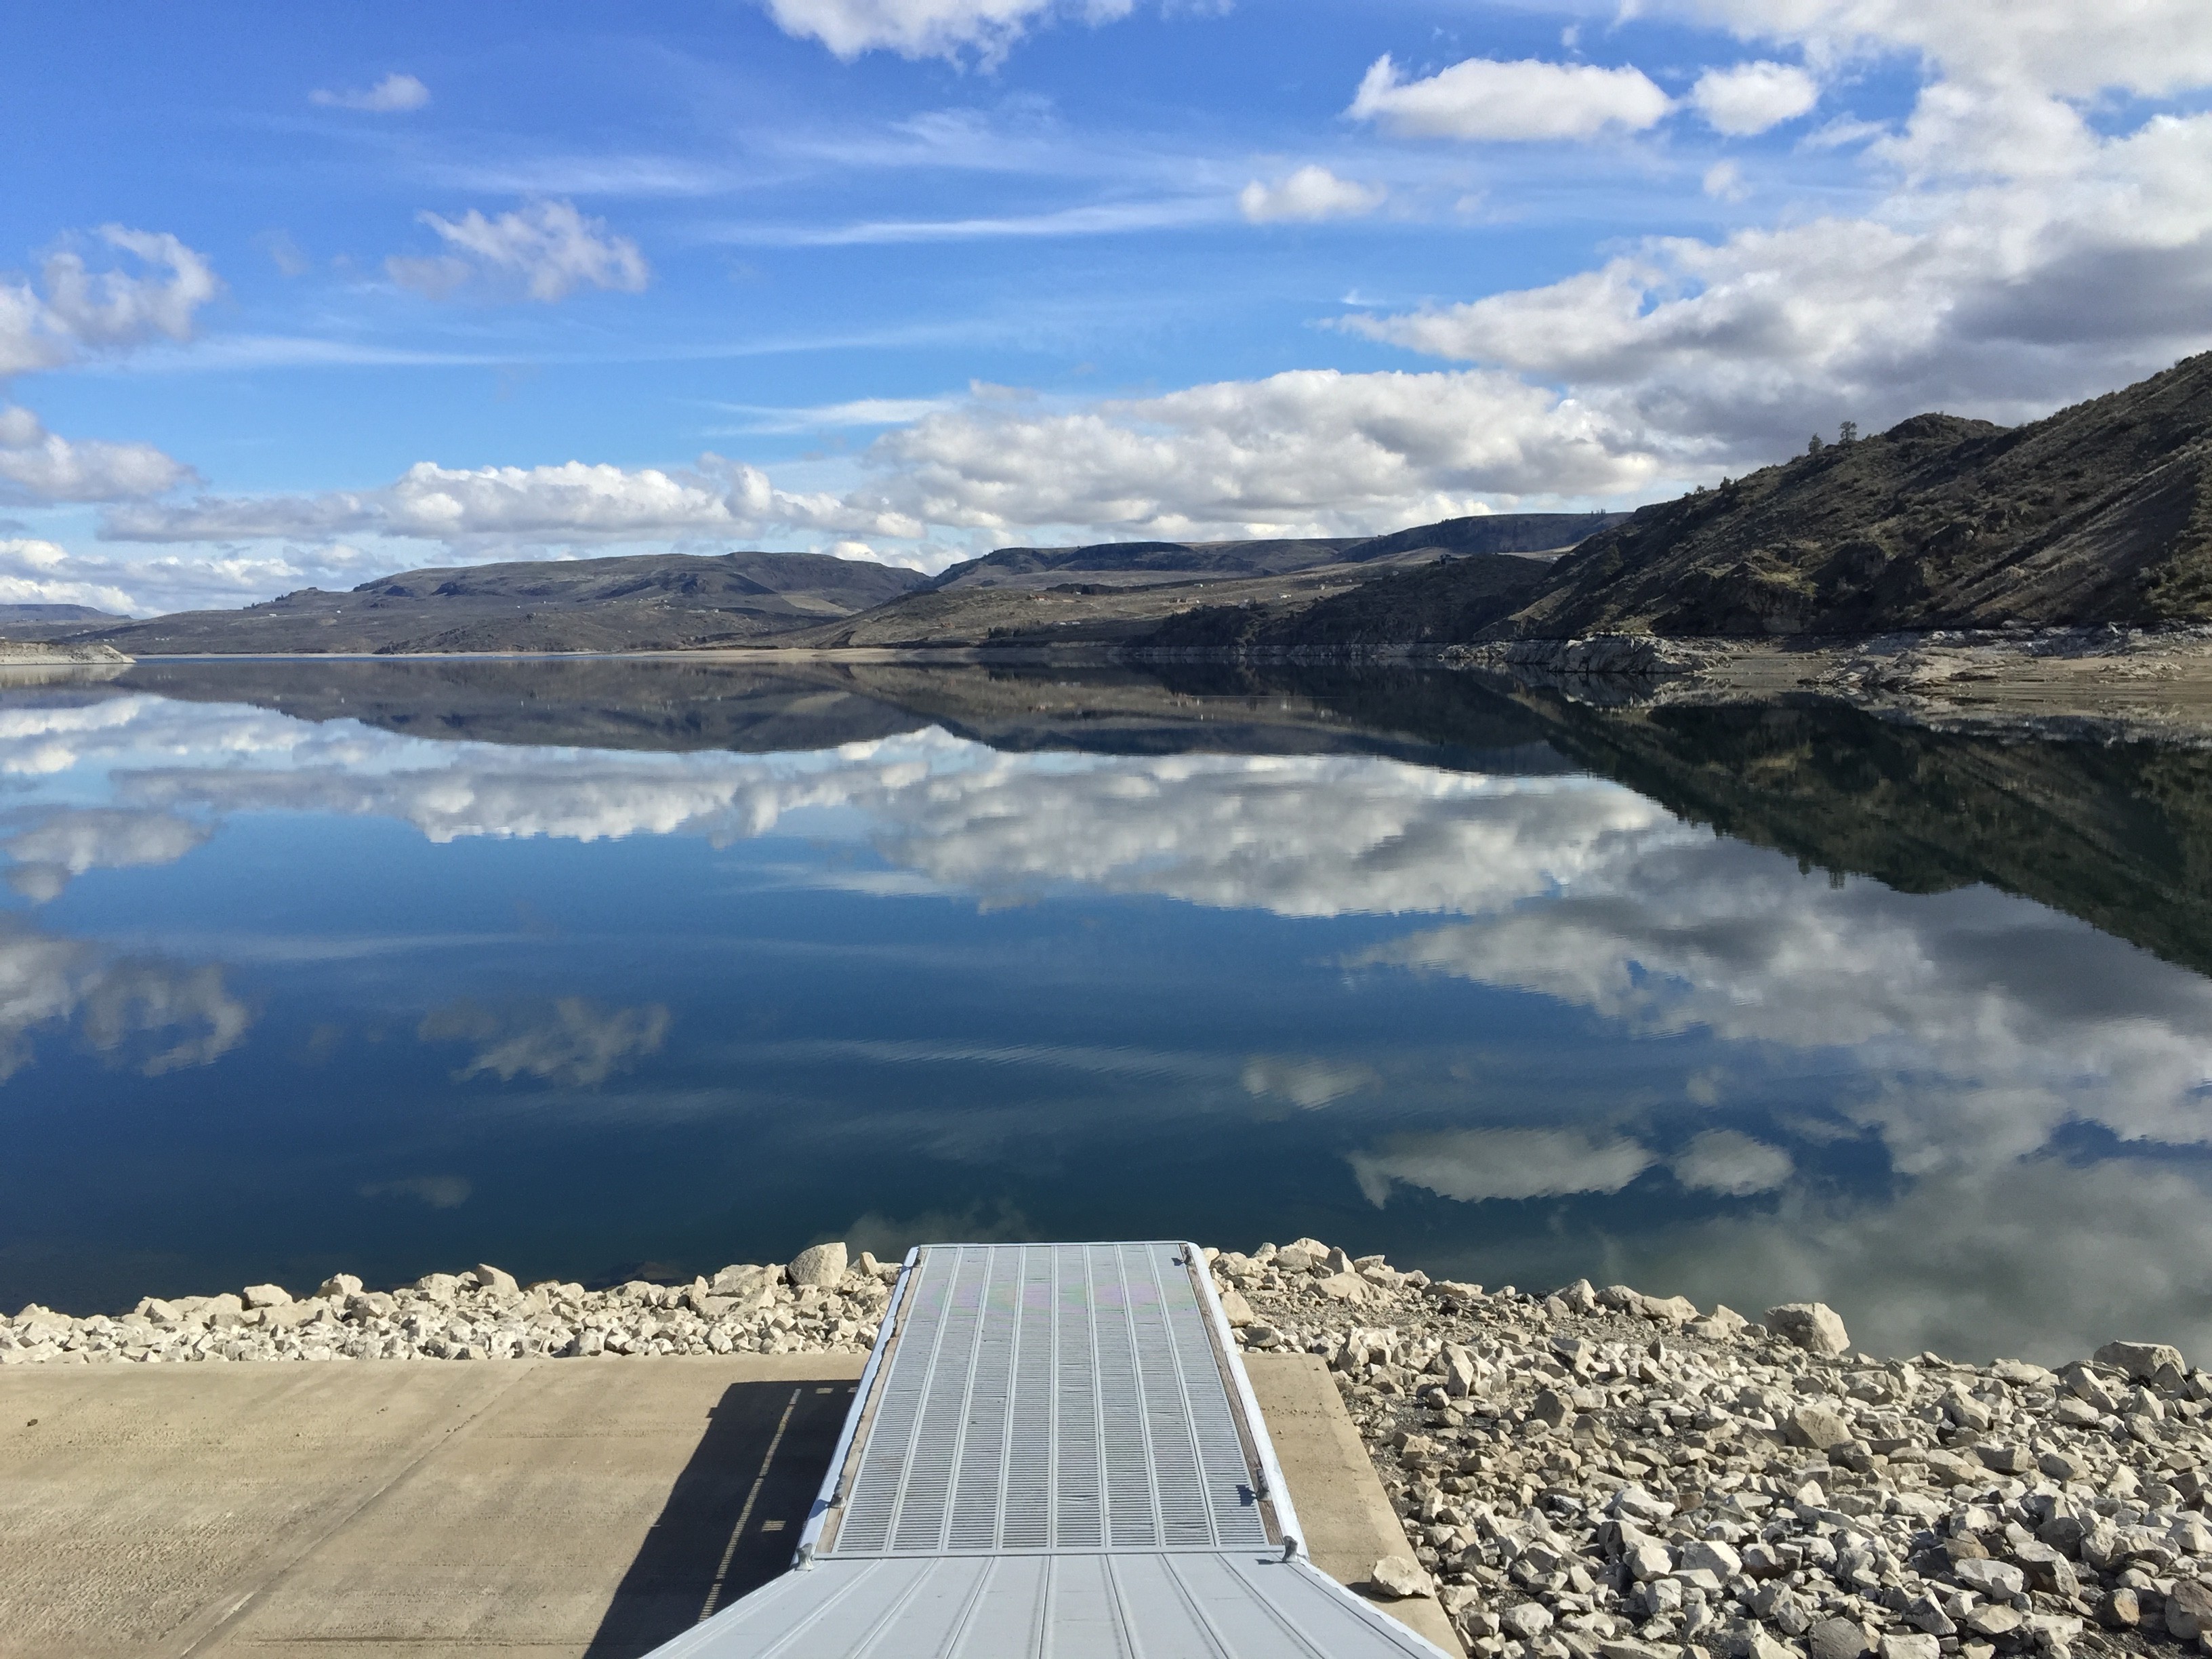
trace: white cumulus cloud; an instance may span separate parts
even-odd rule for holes
[[[66,246],[46,258],[37,286],[24,279],[0,277],[0,381],[14,374],[63,367],[92,351],[120,351],[159,337],[182,342],[191,336],[195,313],[223,290],[208,260],[174,235],[108,224],[94,233],[98,241],[125,260],[120,267],[94,270],[76,246]]]
[[[1624,429],[1707,447],[1714,459],[1774,456],[1777,434],[1828,427],[1846,416],[1875,428],[1929,408],[2015,422],[2154,371],[2212,343],[2212,116],[2157,117],[2125,137],[2097,139],[2064,105],[2035,105],[2061,116],[2062,137],[2025,136],[2010,150],[2024,174],[1933,187],[1905,184],[1874,214],[1744,230],[1718,242],[1668,237],[1549,285],[1385,317],[1355,315],[1344,326],[1420,351],[1562,382]],[[1964,136],[1926,143],[1927,154],[1958,154],[1976,142]]]
[[[131,596],[113,583],[86,579],[64,548],[42,538],[0,538],[0,604],[76,604],[112,611],[127,611],[131,606]]]
[[[1252,381],[1216,382],[1146,399],[1108,401],[1070,411],[988,398],[884,435],[863,458],[878,484],[854,494],[930,524],[1004,531],[1018,526],[1084,526],[1144,535],[1313,533],[1327,526],[1369,530],[1481,510],[1495,496],[1611,495],[1640,489],[1661,471],[1637,435],[1578,402],[1502,374],[1352,374],[1303,369]]]
[[[1393,58],[1386,54],[1368,69],[1347,112],[1356,118],[1376,121],[1404,136],[1489,141],[1588,139],[1610,129],[1638,131],[1659,123],[1673,106],[1666,94],[1638,70],[1527,60],[1467,59],[1425,79],[1403,81]]]
[[[520,292],[536,301],[553,303],[581,287],[634,293],[643,291],[650,279],[650,268],[634,240],[613,234],[604,221],[586,216],[571,202],[537,201],[491,219],[476,209],[453,220],[427,211],[417,216],[446,244],[447,252],[426,257],[393,255],[386,261],[386,274],[396,283],[435,300],[475,284]]]
[[[1239,208],[1246,220],[1255,223],[1285,220],[1313,221],[1364,216],[1380,206],[1388,193],[1382,187],[1342,179],[1319,165],[1307,165],[1272,185],[1255,179],[1245,185],[1238,196]]]
[[[1688,98],[1705,121],[1717,131],[1730,136],[1753,136],[1805,113],[1819,100],[1820,88],[1814,78],[1801,67],[1760,60],[1705,71],[1694,85]]]
[[[195,471],[149,444],[68,440],[47,432],[30,411],[15,406],[0,406],[0,501],[15,500],[40,504],[112,501],[160,495],[197,477]]]
[[[343,89],[318,88],[309,94],[310,101],[319,106],[375,113],[401,113],[420,109],[430,102],[430,91],[422,81],[412,75],[394,72],[366,88]]]
[[[101,537],[122,542],[316,540],[366,535],[436,541],[471,552],[787,530],[916,543],[937,528],[991,531],[1074,526],[1102,535],[1357,533],[1486,510],[1497,500],[1612,495],[1644,488],[1663,471],[1636,432],[1575,401],[1504,374],[1476,372],[1351,374],[1316,369],[1068,409],[979,386],[968,402],[884,433],[860,457],[861,483],[842,493],[785,491],[760,470],[708,453],[690,468],[629,469],[578,462],[535,467],[453,468],[422,461],[380,489],[117,505],[102,517]]]
[[[781,29],[795,37],[818,40],[838,58],[848,61],[872,50],[888,50],[910,58],[939,57],[956,59],[971,51],[988,64],[998,61],[1031,25],[1058,15],[1073,15],[1095,24],[1125,17],[1133,9],[1132,0],[1084,0],[1079,4],[1061,0],[763,0],[767,12]]]
[[[152,504],[114,509],[103,521],[101,534],[109,539],[155,543],[293,538],[308,540],[360,533],[469,545],[623,541],[696,534],[750,533],[770,523],[894,537],[919,534],[920,526],[894,514],[847,508],[833,497],[781,492],[759,471],[708,454],[691,469],[629,469],[578,462],[532,467],[448,468],[424,461],[383,489],[295,496],[204,498],[177,506]]]

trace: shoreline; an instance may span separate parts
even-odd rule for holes
[[[1759,638],[1619,635],[1469,645],[1353,646],[1249,651],[1043,643],[879,647],[727,646],[698,649],[554,652],[224,653],[160,654],[93,661],[48,653],[0,658],[0,665],[126,668],[136,665],[254,663],[674,663],[769,668],[783,664],[1146,670],[1191,665],[1431,669],[1478,673],[1516,689],[1553,692],[1575,701],[1629,708],[1767,704],[1808,697],[1835,702],[1882,718],[1964,734],[2212,744],[2212,629],[2132,629],[2110,628]]]
[[[2014,1360],[1878,1359],[1851,1350],[1843,1320],[1820,1304],[1785,1304],[1752,1322],[1729,1310],[1580,1281],[1548,1294],[1438,1281],[1304,1239],[1252,1252],[1207,1252],[1240,1348],[1318,1354],[1328,1366],[1407,1531],[1410,1592],[1436,1597],[1480,1659],[1996,1659],[1998,1655],[2212,1649],[2212,1376],[2156,1342],[2116,1341],[2057,1370]],[[131,1315],[73,1319],[33,1306],[0,1323],[0,1365],[615,1357],[644,1353],[864,1353],[872,1340],[898,1268],[830,1243],[781,1265],[736,1265],[679,1286],[635,1281],[600,1292],[553,1280],[526,1287],[490,1265],[379,1291],[341,1273],[304,1298],[266,1285],[210,1297],[143,1298]]]

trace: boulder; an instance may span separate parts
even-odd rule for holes
[[[1470,1350],[1461,1345],[1447,1344],[1443,1352],[1446,1393],[1455,1398],[1465,1397],[1475,1393],[1480,1379],[1474,1357]]]
[[[1644,1317],[1673,1326],[1686,1325],[1699,1317],[1698,1309],[1686,1297],[1677,1296],[1666,1298],[1642,1297],[1638,1310]]]
[[[1856,1437],[1853,1429],[1838,1413],[1825,1406],[1810,1404],[1800,1407],[1790,1413],[1785,1426],[1789,1440],[1794,1444],[1825,1453],[1835,1447],[1848,1444]]]
[[[2061,1382],[2069,1394],[2088,1406],[2098,1414],[2118,1414],[2118,1400],[2089,1367],[2076,1362],[2063,1368],[2061,1373]]]
[[[2008,1563],[1985,1559],[1969,1559],[1954,1562],[1950,1573],[1959,1583],[1986,1596],[2006,1601],[2024,1593],[2027,1581],[2023,1569]]]
[[[272,1283],[244,1286],[242,1293],[243,1307],[256,1309],[285,1306],[295,1300],[288,1291]]]
[[[2079,1454],[2054,1451],[2042,1452],[2037,1458],[2037,1465],[2040,1472],[2050,1479],[2063,1483],[2069,1483],[2087,1479],[2093,1467]]]
[[[1358,1274],[1348,1270],[1315,1279],[1312,1284],[1315,1289],[1330,1298],[1351,1304],[1363,1304],[1370,1300],[1372,1293],[1367,1282]]]
[[[325,1297],[336,1297],[342,1301],[351,1296],[360,1294],[363,1289],[363,1281],[356,1276],[348,1273],[337,1273],[325,1279],[319,1286],[318,1294]]]
[[[2187,1367],[2179,1351],[2165,1344],[2132,1342],[2114,1340],[2098,1349],[2093,1358],[2096,1364],[2120,1370],[2135,1381],[2155,1380],[2160,1370],[2169,1368],[2177,1381],[2186,1374]]]
[[[1520,1603],[1505,1610],[1500,1616],[1500,1625],[1507,1633],[1525,1641],[1530,1641],[1541,1635],[1552,1626],[1553,1619],[1550,1611],[1539,1603],[1529,1601]]]
[[[1717,1579],[1723,1581],[1735,1577],[1742,1569],[1741,1557],[1726,1542],[1712,1540],[1698,1540],[1683,1546],[1680,1565],[1683,1571],[1705,1570],[1712,1572]]]
[[[2191,1578],[2178,1577],[2165,1602],[2165,1622],[2169,1634],[2182,1641],[2197,1640],[2212,1629],[2212,1587]]]
[[[2027,1616],[2007,1604],[1991,1603],[1976,1608],[1967,1620],[1967,1628],[1974,1633],[1994,1641],[2011,1636],[2027,1623]]]
[[[1220,1292],[1220,1301],[1227,1322],[1232,1328],[1239,1328],[1254,1324],[1255,1316],[1248,1301],[1239,1291],[1231,1288]]]
[[[479,1288],[504,1295],[518,1294],[520,1289],[518,1280],[509,1273],[488,1264],[478,1263],[471,1271]]]
[[[1431,1598],[1435,1593],[1434,1584],[1427,1572],[1410,1555],[1395,1554],[1381,1557],[1370,1570],[1370,1581],[1376,1588],[1394,1599]]]
[[[1923,1633],[1884,1635],[1880,1643],[1880,1659],[1940,1659],[1941,1642],[1936,1636]]]
[[[1310,1273],[1326,1261],[1330,1248],[1311,1238],[1301,1238],[1279,1249],[1273,1258],[1273,1263],[1279,1273],[1293,1275]]]
[[[1574,1416],[1574,1408],[1567,1398],[1554,1389],[1547,1389],[1539,1393],[1530,1410],[1530,1416],[1556,1429],[1563,1427]]]
[[[1855,1620],[1840,1617],[1821,1620],[1812,1626],[1806,1636],[1811,1659],[1865,1659],[1875,1651],[1875,1644],[1866,1626]]]
[[[1800,1348],[1820,1355],[1837,1355],[1847,1352],[1850,1342],[1841,1318],[1826,1304],[1816,1303],[1795,1303],[1768,1308],[1762,1317],[1765,1326]]]
[[[843,1242],[818,1244],[800,1252],[785,1269],[791,1283],[797,1287],[830,1288],[842,1281],[848,1269],[848,1252]]]

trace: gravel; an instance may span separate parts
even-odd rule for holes
[[[2118,1341],[2056,1371],[2023,1362],[1878,1359],[1852,1351],[1838,1313],[1817,1303],[1778,1305],[1759,1319],[1583,1281],[1547,1295],[1441,1281],[1304,1239],[1212,1258],[1242,1345],[1252,1351],[1304,1351],[1324,1357],[1405,1527],[1408,1544],[1473,1654],[1493,1659],[1965,1659],[2212,1649],[2212,1525],[2207,1522],[2212,1378],[2166,1345]]]

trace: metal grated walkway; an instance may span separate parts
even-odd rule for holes
[[[822,1553],[838,1556],[1082,1550],[1265,1548],[1269,1540],[1205,1314],[1178,1246],[1145,1244],[935,1247],[923,1253],[843,1517]]]
[[[1304,1559],[1296,1517],[1200,1252],[1187,1243],[926,1245],[908,1256],[793,1571],[657,1650],[656,1659],[1443,1659],[1436,1648],[1329,1580]]]

